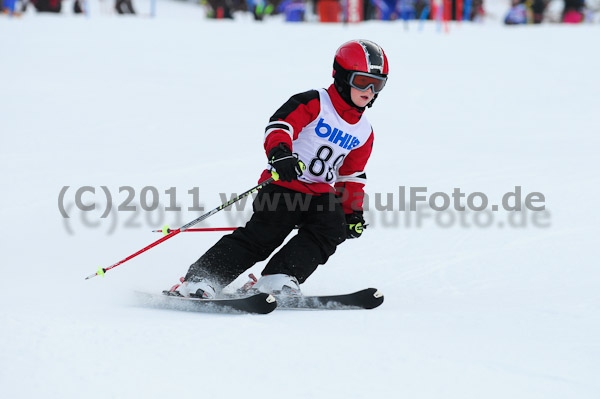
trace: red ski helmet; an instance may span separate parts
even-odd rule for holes
[[[389,69],[388,60],[382,48],[374,42],[366,40],[354,40],[346,43],[339,47],[335,54],[333,76],[335,78],[337,68],[335,66],[336,63],[343,69],[347,71],[356,71],[374,74],[381,76],[387,76]]]
[[[334,83],[337,90],[345,101],[351,105],[353,105],[350,94],[351,80],[355,72],[371,75],[380,79],[383,78],[383,84],[379,90],[372,89],[375,93],[375,98],[366,106],[370,107],[385,83],[389,70],[388,60],[382,48],[374,42],[366,40],[354,40],[345,43],[337,49],[334,60],[332,76],[334,77]]]

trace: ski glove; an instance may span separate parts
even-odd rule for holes
[[[346,220],[346,224],[348,228],[347,233],[347,238],[350,239],[354,238],[358,238],[362,235],[363,231],[366,227],[365,221],[362,214],[362,211],[356,211],[352,213],[345,215]]]
[[[272,149],[271,150],[268,155],[269,162],[274,168],[278,175],[280,180],[287,182],[291,182],[298,179],[298,176],[302,176],[302,165],[298,158],[292,154],[291,151],[285,144],[281,143]]]

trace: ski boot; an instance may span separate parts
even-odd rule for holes
[[[206,279],[202,279],[196,282],[186,281],[181,276],[179,284],[176,284],[167,291],[163,291],[163,294],[171,296],[189,297],[193,298],[208,299],[216,299],[216,292],[215,285]]]
[[[295,277],[284,274],[275,274],[271,275],[264,275],[253,284],[251,289],[255,291],[272,294],[278,296],[300,296],[302,295],[298,281]]]

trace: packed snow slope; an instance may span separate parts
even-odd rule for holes
[[[71,15],[68,4],[62,16],[29,13],[19,19],[0,18],[0,193],[0,398],[217,398],[598,398],[600,346],[598,244],[599,148],[598,108],[600,57],[596,50],[599,26],[530,26],[511,29],[501,26],[498,16],[481,24],[451,25],[449,34],[438,33],[434,25],[371,22],[359,25],[286,24],[276,17],[259,24],[241,15],[234,21],[207,21],[200,6],[159,1],[158,18],[106,16],[98,7],[89,19]],[[329,85],[333,52],[344,40],[370,38],[385,47],[391,67],[389,83],[367,115],[377,136],[368,168],[369,227],[361,239],[346,242],[302,287],[306,294],[346,292],[376,286],[386,295],[384,305],[372,311],[304,312],[276,311],[268,316],[199,314],[144,308],[131,299],[135,290],[154,292],[169,288],[222,233],[183,233],[109,272],[105,278],[83,278],[122,259],[161,237],[150,230],[168,223],[175,228],[203,213],[192,208],[195,200],[208,211],[230,196],[254,186],[265,163],[262,145],[265,124],[272,113],[294,93]],[[418,187],[434,192],[486,193],[490,207],[515,188],[544,194],[546,211],[509,212],[435,211],[400,212],[399,188]],[[241,225],[250,212],[249,202],[243,211],[222,212],[201,225],[216,227]],[[77,189],[94,186],[95,192],[82,192],[82,205],[96,204],[95,211],[81,212],[75,203]],[[116,209],[128,196],[132,190],[135,212]],[[394,211],[376,210],[378,192],[380,210],[390,192]],[[102,187],[112,195],[112,210],[102,219],[108,201]],[[151,210],[153,191],[158,197],[158,209]],[[178,204],[183,211],[164,211]]]

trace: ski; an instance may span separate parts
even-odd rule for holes
[[[374,288],[368,288],[353,293],[340,295],[314,296],[275,296],[278,309],[302,309],[325,310],[362,309],[372,309],[381,305],[384,300],[384,295]]]
[[[168,295],[164,294],[154,294],[139,292],[135,292],[142,305],[157,308],[194,312],[217,313],[243,313],[266,314],[270,313],[277,307],[277,303],[275,299],[272,295],[261,293],[245,297],[237,298],[211,299],[192,298]]]

